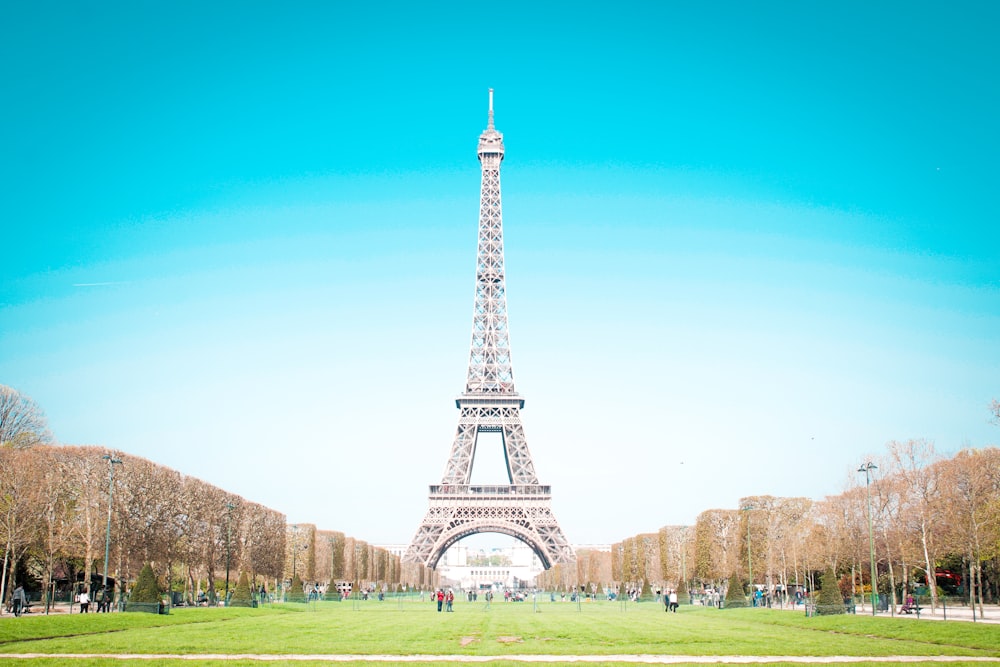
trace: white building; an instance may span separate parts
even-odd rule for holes
[[[460,542],[449,548],[438,564],[437,569],[442,578],[464,590],[484,590],[490,588],[497,590],[533,587],[536,576],[544,570],[541,562],[533,550],[518,540],[511,538],[511,545],[506,547],[485,547],[467,546]]]

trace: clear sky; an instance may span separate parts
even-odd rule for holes
[[[7,2],[0,11],[0,380],[37,400],[61,443],[102,445],[152,459],[310,523],[378,543],[409,542],[427,507],[427,486],[440,481],[458,418],[453,399],[464,387],[471,331],[479,190],[478,135],[486,127],[487,89],[495,88],[496,123],[507,145],[502,175],[508,296],[515,381],[526,402],[522,417],[539,478],[553,487],[555,513],[571,543],[601,543],[679,523],[752,494],[823,496],[839,492],[862,460],[893,439],[928,438],[942,451],[998,443],[1000,429],[988,423],[990,399],[1000,398],[1000,132],[1000,4],[992,2],[525,2],[486,3],[182,2]],[[485,441],[473,475],[479,482],[501,482],[499,445]]]

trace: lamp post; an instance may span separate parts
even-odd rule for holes
[[[339,602],[340,599],[340,594],[339,589],[336,588],[335,571],[335,554],[334,549],[336,542],[335,538],[329,536],[328,540],[331,552],[331,572],[329,584],[328,586],[332,586],[335,590]],[[330,596],[334,595],[334,591],[328,590],[327,595]]]
[[[297,556],[299,543],[298,534],[298,525],[292,526],[293,536],[292,552],[293,568],[293,574],[292,581],[294,581],[296,574]]]
[[[686,543],[687,529],[686,527],[681,530],[681,559],[682,579],[684,587],[684,595],[688,596],[688,599],[690,603],[690,588],[688,585],[686,574]]]
[[[862,465],[858,470],[859,473],[863,472],[866,477],[867,512],[870,552],[870,571],[871,593],[872,615],[874,616],[876,612],[876,580],[877,576],[875,562],[872,513],[870,489],[870,481],[871,471],[878,469],[875,465],[869,461]]]
[[[227,530],[226,553],[226,573],[225,596],[225,606],[229,606],[229,584],[230,574],[231,552],[231,515],[235,505],[231,502],[227,502],[225,506],[227,511]]]
[[[106,544],[102,582],[102,586],[106,589],[107,585],[109,553],[110,549],[110,532],[112,513],[113,488],[114,470],[115,465],[123,464],[122,460],[116,456],[105,454],[102,459],[107,460],[109,465],[109,490],[108,513],[106,532]]]
[[[742,507],[742,510],[746,512],[747,526],[747,549],[748,571],[749,583],[750,587],[751,603],[754,604],[754,594],[752,568],[751,538],[750,523],[750,513],[755,507],[751,504],[747,504]]]

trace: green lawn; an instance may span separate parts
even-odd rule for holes
[[[0,619],[0,665],[29,663],[3,654],[202,654],[333,655],[447,655],[496,656],[490,665],[502,665],[504,656],[529,654],[555,656],[674,655],[697,656],[961,656],[1000,659],[1000,625],[846,616],[806,618],[804,613],[761,609],[720,610],[684,605],[677,614],[666,614],[658,604],[583,603],[539,603],[537,613],[531,603],[494,603],[488,611],[483,603],[457,603],[455,613],[438,613],[430,602],[369,601],[360,603],[287,604],[258,609],[175,608],[169,616],[145,614],[34,615]],[[283,662],[144,660],[141,665],[277,665]],[[92,659],[74,661],[74,665],[125,664],[122,660]],[[30,664],[38,667],[65,663],[55,659],[32,658]],[[310,661],[309,665],[334,664]]]

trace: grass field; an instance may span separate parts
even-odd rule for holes
[[[478,660],[494,656],[489,665],[516,664],[504,656],[549,656],[545,664],[570,664],[574,656],[610,656],[605,665],[628,664],[616,656],[717,656],[845,656],[877,658],[955,656],[974,659],[958,664],[984,664],[977,659],[1000,665],[1000,626],[957,622],[939,622],[848,615],[806,618],[804,613],[761,609],[720,610],[684,605],[677,614],[666,614],[658,604],[572,603],[520,603],[457,603],[455,613],[438,613],[430,602],[365,601],[275,605],[259,609],[175,608],[170,615],[134,614],[42,615],[0,619],[0,665],[28,665],[39,667],[67,663],[67,654],[96,656],[72,659],[74,665],[127,664],[122,659],[97,657],[102,654],[134,654],[206,656],[263,655],[269,661],[242,659],[148,659],[139,663],[146,666],[301,664],[308,655],[308,665],[373,663],[324,660],[321,656],[471,656]],[[11,655],[40,654],[65,656],[21,658]],[[419,665],[453,664],[442,660]]]

